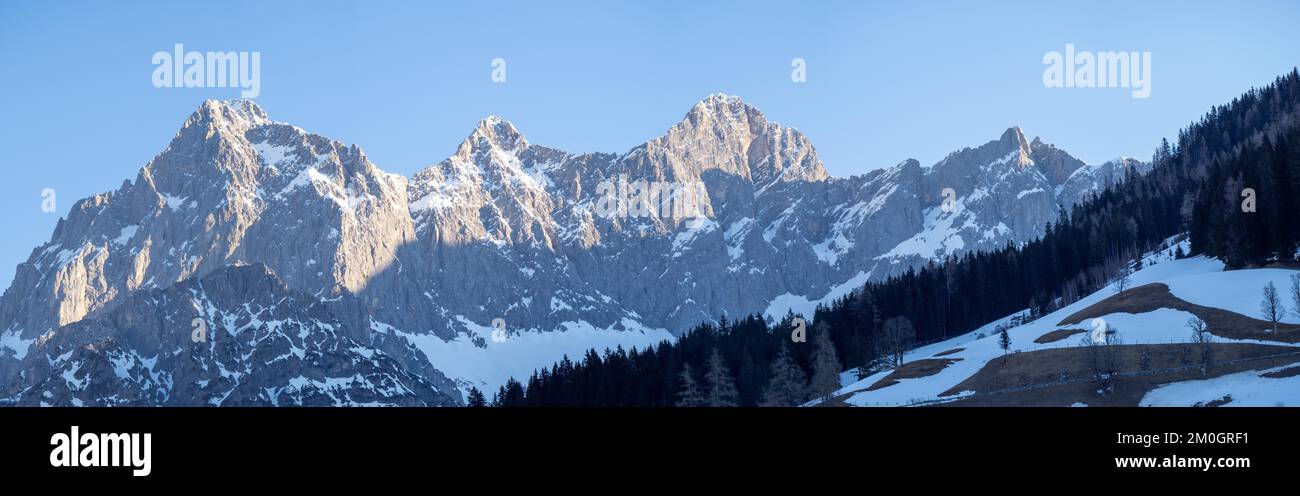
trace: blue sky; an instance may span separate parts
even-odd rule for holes
[[[717,92],[739,95],[778,122],[799,128],[811,138],[832,175],[848,176],[914,158],[929,166],[952,150],[984,143],[1014,124],[1092,163],[1125,154],[1147,158],[1157,141],[1252,86],[1263,85],[1300,62],[1300,2],[832,2],[509,2],[185,2],[0,2],[0,57],[6,68],[0,80],[0,164],[7,173],[0,189],[5,240],[0,246],[0,282],[9,283],[15,265],[25,260],[78,198],[115,189],[162,149],[203,98],[237,98],[238,89],[154,88],[151,55],[183,42],[187,50],[261,52],[261,95],[255,99],[274,118],[347,143],[357,143],[384,170],[406,174],[447,157],[481,117],[496,113],[514,122],[530,141],[571,151],[621,152],[662,133],[702,97]],[[1044,88],[1044,53],[1063,50],[1068,42],[1086,51],[1151,51],[1152,93],[1148,99],[1132,99],[1126,89]],[[47,187],[58,191],[58,213],[42,213],[40,192]],[[791,83],[790,62],[795,57],[807,60],[807,83]],[[491,82],[492,58],[506,59],[507,83]]]

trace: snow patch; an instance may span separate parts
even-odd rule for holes
[[[1210,402],[1228,400],[1223,406],[1265,407],[1270,406],[1300,406],[1300,376],[1277,378],[1264,377],[1263,375],[1299,365],[1292,364],[1269,369],[1236,373],[1208,379],[1177,382],[1161,386],[1147,393],[1140,402],[1140,406],[1191,406],[1199,403],[1203,405]]]
[[[833,287],[821,298],[814,300],[804,296],[787,293],[778,296],[771,301],[764,312],[765,317],[774,321],[778,321],[785,317],[791,311],[797,315],[801,315],[810,322],[818,305],[829,305],[835,300],[844,296],[864,286],[868,279],[868,273],[860,272],[846,281]]]

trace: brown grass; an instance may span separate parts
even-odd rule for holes
[[[1208,329],[1212,334],[1229,339],[1255,339],[1288,342],[1300,342],[1300,324],[1278,323],[1278,333],[1271,332],[1272,323],[1221,309],[1197,305],[1175,297],[1164,283],[1152,283],[1127,290],[1109,297],[1063,319],[1058,325],[1074,325],[1089,319],[1119,312],[1136,314],[1167,308],[1186,311],[1195,315],[1206,322]]]
[[[1051,331],[1042,335],[1034,340],[1035,343],[1042,344],[1047,344],[1063,340],[1077,334],[1088,332],[1086,329],[1076,328],[1068,328],[1066,329],[1060,329]]]
[[[1300,355],[1268,358],[1214,367],[1204,376],[1198,368],[1150,375],[1122,377],[1118,379],[1111,394],[1104,396],[1097,394],[1097,384],[1087,380],[1091,375],[1088,357],[1089,350],[1084,347],[1048,349],[1012,354],[1003,359],[992,360],[978,372],[941,395],[950,396],[966,391],[986,393],[1027,385],[1085,378],[1084,382],[1002,394],[980,394],[945,404],[956,406],[1068,406],[1078,401],[1092,406],[1136,406],[1147,392],[1163,384],[1214,377],[1227,374],[1276,367],[1300,362]],[[1169,344],[1145,345],[1116,345],[1121,373],[1139,372],[1139,355],[1144,348],[1149,353],[1152,371],[1196,364],[1196,351],[1193,345]],[[1241,359],[1262,357],[1298,351],[1292,347],[1243,343],[1214,343],[1215,359],[1220,362]]]
[[[917,378],[929,376],[936,374],[951,364],[961,360],[961,358],[950,359],[946,358],[930,358],[912,361],[904,364],[866,389],[866,391],[873,391],[896,384],[903,379]]]

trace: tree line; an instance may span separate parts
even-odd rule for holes
[[[1028,243],[950,257],[884,280],[867,283],[859,290],[815,310],[812,327],[803,342],[791,338],[803,320],[792,314],[775,323],[753,316],[700,324],[673,343],[665,342],[647,349],[588,351],[579,363],[566,358],[546,369],[537,370],[524,384],[512,379],[488,400],[479,390],[470,391],[474,405],[515,406],[587,405],[592,406],[719,406],[795,405],[814,398],[827,398],[838,387],[840,370],[857,369],[859,377],[902,365],[903,352],[917,344],[945,339],[1022,311],[1031,319],[1062,307],[1104,287],[1144,252],[1172,248],[1170,238],[1188,232],[1192,252],[1223,258],[1230,266],[1295,262],[1300,225],[1287,217],[1299,213],[1294,195],[1300,191],[1300,77],[1294,69],[1264,88],[1253,89],[1228,104],[1216,107],[1180,133],[1174,145],[1163,139],[1154,152],[1152,170],[1144,175],[1128,170],[1124,181],[1101,190],[1045,226],[1043,236]],[[1254,211],[1242,210],[1242,189],[1253,189]]]

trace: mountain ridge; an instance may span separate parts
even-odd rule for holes
[[[143,289],[162,288],[236,262],[267,264],[292,288],[325,300],[353,294],[375,322],[415,335],[433,334],[449,345],[501,318],[515,334],[579,330],[623,332],[628,341],[665,338],[721,314],[763,313],[773,318],[826,301],[868,280],[895,275],[934,259],[1030,240],[1066,208],[1057,199],[1058,188],[1035,165],[1034,152],[1047,149],[1057,159],[1056,175],[1083,170],[1064,151],[1033,146],[1016,126],[982,146],[955,151],[929,168],[910,158],[893,167],[844,178],[828,176],[810,140],[797,130],[769,121],[761,111],[737,97],[715,94],[699,102],[665,133],[621,154],[573,153],[534,144],[508,120],[495,115],[480,120],[451,156],[408,177],[383,171],[359,148],[273,120],[253,101],[204,101],[163,151],[118,190],[79,201],[48,242],[34,251],[0,301],[0,333],[22,345],[47,331],[110,311],[117,300]],[[636,186],[643,181],[702,185],[699,196],[673,197],[700,215],[603,215],[596,209],[602,186],[625,180]],[[1093,181],[1068,191],[1081,196],[1107,182]],[[952,210],[943,210],[945,187],[957,194]],[[537,361],[559,358],[541,349]],[[485,373],[464,380],[483,385]]]

